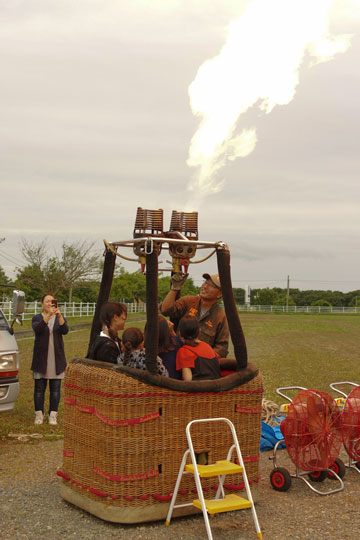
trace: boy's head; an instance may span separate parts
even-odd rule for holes
[[[194,317],[187,315],[182,318],[179,323],[178,331],[181,337],[185,340],[194,340],[198,338],[199,332],[199,324],[198,320]]]

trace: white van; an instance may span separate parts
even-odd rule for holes
[[[14,409],[15,401],[19,393],[20,386],[18,381],[19,361],[19,355],[18,346],[14,334],[13,325],[15,321],[21,323],[20,315],[24,312],[25,302],[25,297],[24,292],[17,290],[13,292],[13,300],[12,305],[13,321],[11,326],[0,308],[0,412]]]

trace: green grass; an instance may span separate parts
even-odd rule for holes
[[[66,317],[67,321],[70,326],[78,324],[82,324],[87,322],[92,323],[92,318],[94,317],[91,316],[87,317]],[[25,320],[22,325],[19,325],[15,323],[13,327],[14,329],[15,335],[24,331],[33,329],[32,328],[32,321],[30,320]]]
[[[276,388],[283,386],[300,386],[328,391],[330,382],[351,381],[360,384],[360,318],[355,315],[329,314],[282,314],[260,313],[241,313],[241,319],[248,348],[249,361],[258,365],[264,378],[265,397],[282,404],[285,400],[276,394]],[[0,413],[0,437],[12,433],[29,433],[40,432],[47,438],[52,439],[62,436],[62,426],[63,398],[59,410],[59,426],[51,427],[47,423],[42,426],[34,426],[33,395],[33,381],[30,369],[33,345],[33,336],[18,339],[22,367],[19,374],[21,390],[13,411]],[[90,328],[74,330],[64,337],[67,360],[85,355],[87,350]],[[126,326],[144,326],[144,316],[139,314],[130,314]],[[86,319],[69,319],[70,324],[86,322]],[[234,354],[231,346],[229,357]]]
[[[330,391],[329,386],[330,382],[345,381],[353,381],[360,384],[360,364],[359,360],[360,342],[360,319],[357,315],[328,314],[324,315],[300,314],[285,314],[281,315],[263,314],[251,314],[241,317],[248,348],[249,361],[256,363],[259,367],[263,375],[265,388],[265,397],[279,403],[284,401],[276,393],[276,388],[283,386],[299,386],[321,390]]]

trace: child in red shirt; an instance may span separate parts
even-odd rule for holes
[[[178,329],[180,336],[185,344],[178,350],[176,358],[176,370],[182,370],[182,379],[186,381],[197,380],[209,380],[216,379],[221,377],[220,367],[217,355],[210,345],[198,339],[199,331],[199,324],[196,318],[189,316],[185,316],[180,321]]]

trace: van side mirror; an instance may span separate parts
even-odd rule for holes
[[[16,322],[21,325],[22,324],[22,320],[21,316],[24,312],[25,308],[25,293],[22,291],[18,290],[14,290],[13,292],[12,307],[13,317],[13,321],[11,326],[13,326],[14,322]]]

